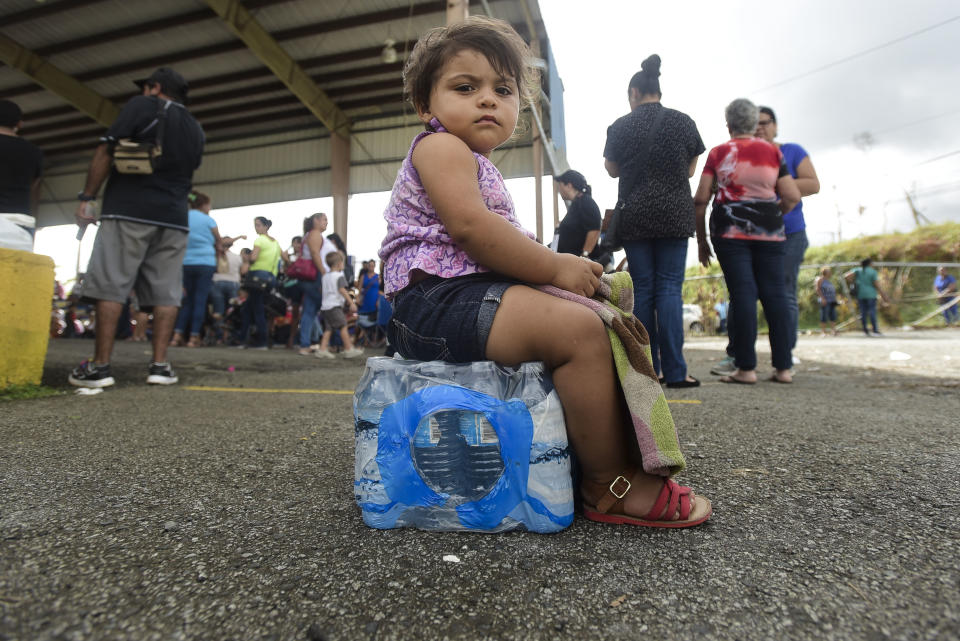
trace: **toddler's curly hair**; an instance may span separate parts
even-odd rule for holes
[[[407,61],[403,73],[404,95],[419,112],[429,109],[430,95],[438,74],[447,60],[461,51],[472,50],[481,53],[499,74],[516,79],[522,109],[539,98],[539,71],[531,64],[533,58],[528,46],[510,24],[501,20],[479,16],[471,16],[464,21],[430,30],[419,39]]]

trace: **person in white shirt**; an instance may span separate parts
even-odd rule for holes
[[[328,348],[331,336],[335,330],[339,332],[344,348],[343,354],[344,358],[353,358],[364,354],[362,349],[354,347],[347,328],[344,310],[344,304],[349,303],[350,312],[355,312],[357,308],[352,296],[347,288],[347,283],[343,273],[344,255],[337,250],[326,255],[326,260],[329,270],[322,277],[322,294],[321,311],[324,323],[324,330],[319,348],[314,355],[320,358],[335,358]]]

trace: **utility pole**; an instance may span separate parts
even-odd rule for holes
[[[836,185],[833,185],[832,188],[834,196],[834,200],[835,208],[837,216],[837,242],[841,242],[842,238],[842,214],[840,209],[836,191]]]
[[[904,190],[906,201],[910,209],[915,222],[916,227],[920,227],[924,224],[929,224],[932,222],[916,208],[910,193],[906,190]]]

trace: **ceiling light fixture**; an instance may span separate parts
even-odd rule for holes
[[[396,49],[394,48],[395,42],[392,38],[387,38],[385,41],[385,45],[381,53],[381,58],[384,64],[388,64],[395,63],[398,59],[398,55]]]

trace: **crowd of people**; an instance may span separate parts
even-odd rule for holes
[[[303,355],[332,358],[331,347],[340,350],[345,358],[354,358],[363,354],[362,348],[354,345],[354,340],[371,347],[383,346],[382,324],[377,323],[379,280],[374,259],[364,262],[364,273],[355,280],[342,240],[336,232],[324,236],[328,223],[327,214],[317,213],[304,218],[304,235],[292,237],[290,248],[284,250],[270,232],[272,221],[260,215],[253,220],[255,236],[252,249],[243,250],[239,255],[230,250],[234,242],[247,236],[221,238],[215,222],[209,216],[211,198],[194,190],[189,197],[194,207],[189,211],[190,231],[182,271],[184,296],[170,346],[200,347],[206,345],[229,345],[247,349],[265,350],[275,345],[283,345]],[[356,300],[362,298],[363,304],[359,309]],[[329,343],[335,329],[334,345]]]
[[[685,273],[688,239],[696,236],[700,262],[707,267],[715,253],[729,292],[729,305],[724,305],[723,324],[729,339],[727,359],[713,370],[723,383],[756,383],[757,300],[761,301],[770,331],[773,370],[769,379],[783,383],[792,382],[792,351],[796,344],[798,318],[797,279],[807,245],[801,198],[819,192],[819,182],[808,153],[797,143],[776,143],[777,123],[774,111],[741,98],[730,103],[724,112],[731,139],[709,150],[695,195],[688,185],[706,148],[691,117],[661,104],[660,57],[652,54],[629,81],[627,91],[630,112],[608,126],[603,165],[610,177],[619,178],[618,203],[604,221],[590,195],[591,191],[581,173],[569,171],[555,178],[560,194],[572,203],[558,229],[557,251],[586,256],[612,269],[611,252],[623,247],[625,263],[634,283],[634,313],[649,333],[653,366],[662,383],[671,388],[696,387],[701,383],[688,373],[682,349],[684,340],[682,288]],[[708,228],[706,210],[713,201]]]
[[[211,197],[192,189],[192,174],[202,161],[204,132],[185,106],[188,85],[179,73],[164,67],[136,83],[142,92],[125,105],[93,154],[75,216],[81,231],[94,222],[101,226],[77,297],[95,301],[95,355],[69,372],[72,385],[99,388],[115,384],[109,362],[117,335],[136,318],[134,338],[146,339],[149,317],[152,352],[146,383],[168,385],[179,381],[167,357],[168,348],[230,345],[257,350],[283,344],[303,355],[323,359],[360,357],[364,346],[394,345],[403,358],[465,362],[490,359],[506,365],[542,360],[549,368],[565,414],[567,431],[583,472],[580,490],[586,517],[599,521],[657,527],[689,527],[706,521],[712,513],[710,501],[647,467],[626,408],[636,393],[618,379],[605,322],[588,299],[602,291],[602,274],[622,246],[635,291],[633,313],[645,326],[650,345],[650,366],[631,364],[670,388],[699,386],[683,358],[682,288],[689,237],[696,237],[700,262],[706,266],[716,256],[730,292],[722,313],[729,339],[729,370],[721,372],[722,383],[756,384],[757,300],[761,301],[770,331],[772,382],[791,383],[798,314],[797,277],[807,244],[801,199],[820,190],[808,152],[795,143],[778,143],[775,111],[739,97],[724,109],[730,139],[707,150],[691,117],[661,104],[660,57],[650,55],[626,86],[630,112],[608,126],[603,156],[606,173],[619,180],[618,205],[603,218],[585,175],[572,169],[555,177],[558,191],[570,204],[551,252],[519,224],[503,179],[488,156],[513,136],[521,105],[536,100],[538,88],[528,48],[508,23],[477,17],[427,33],[413,49],[404,69],[404,88],[424,126],[405,156],[386,211],[387,233],[380,250],[381,273],[375,260],[366,260],[356,278],[341,237],[326,233],[329,219],[322,212],[308,216],[288,250],[269,233],[273,223],[263,215],[253,219],[254,245],[235,254],[233,245],[247,236],[223,236],[211,216]],[[876,335],[876,297],[887,298],[868,259],[849,279],[860,305],[864,333]],[[111,151],[124,139],[163,149],[134,171],[118,163]],[[823,331],[835,331],[836,289],[826,268],[817,281]],[[933,287],[941,300],[955,299],[956,281],[942,272]],[[695,194],[689,184],[704,151],[707,155]],[[105,184],[99,218],[89,207]],[[943,310],[948,323],[956,322],[956,305]]]
[[[206,134],[186,106],[189,85],[175,70],[162,66],[147,78],[133,81],[141,92],[124,106],[94,151],[83,187],[78,194],[75,216],[80,238],[91,223],[99,226],[86,272],[78,277],[78,283],[62,315],[51,323],[52,334],[75,335],[95,334],[94,355],[69,372],[68,381],[77,387],[102,388],[116,383],[109,364],[116,339],[149,340],[153,348],[146,383],[167,386],[179,380],[168,359],[168,348],[231,345],[249,349],[267,349],[279,343],[327,359],[337,350],[347,359],[364,354],[361,345],[384,346],[384,325],[390,314],[390,304],[381,296],[376,264],[365,264],[364,275],[355,282],[344,243],[337,234],[325,235],[327,216],[318,212],[304,220],[304,235],[293,240],[292,249],[285,251],[269,233],[272,222],[262,215],[253,221],[254,247],[233,252],[234,244],[247,236],[223,236],[211,216],[212,198],[192,188],[192,178],[203,156]],[[21,116],[15,105],[3,100],[0,113],[0,143],[30,152],[15,135]],[[17,192],[17,208],[35,210],[37,172],[31,163],[24,163],[23,188]],[[80,321],[84,305],[90,312]],[[117,153],[117,149],[135,150],[128,154]],[[360,311],[354,298],[363,299]],[[25,222],[8,216],[4,221]]]
[[[327,214],[317,213],[304,219],[304,235],[293,237],[290,249],[282,250],[279,242],[268,233],[273,222],[261,216],[252,221],[256,237],[253,248],[232,252],[233,244],[247,236],[221,236],[215,221],[209,215],[212,200],[202,192],[190,192],[189,231],[182,269],[183,294],[169,347],[233,346],[245,349],[263,350],[283,345],[302,354],[331,359],[339,351],[345,359],[363,355],[363,347],[386,348],[385,327],[391,312],[389,303],[383,296],[376,260],[363,261],[363,271],[355,280],[343,252],[343,242],[335,232],[326,236]],[[135,291],[131,293],[117,326],[116,338],[145,341],[151,333],[149,314],[141,311]],[[95,319],[77,329],[76,320],[80,295],[72,296],[59,335],[78,336],[95,326]],[[303,275],[293,265],[311,260],[313,273]]]
[[[77,219],[82,228],[95,220],[88,207],[104,184],[99,234],[80,296],[95,301],[98,345],[95,357],[70,375],[74,384],[97,384],[112,377],[94,370],[108,368],[113,336],[154,341],[151,382],[166,383],[177,380],[165,359],[167,347],[229,345],[261,350],[282,344],[300,354],[329,358],[336,349],[348,358],[362,354],[362,346],[384,346],[390,307],[374,260],[364,262],[358,278],[340,236],[327,233],[328,217],[320,212],[304,219],[303,235],[294,237],[287,251],[270,234],[271,220],[255,218],[253,249],[231,250],[245,235],[223,237],[211,215],[211,197],[191,189],[191,175],[201,162],[204,132],[185,106],[188,83],[174,70],[162,67],[145,79],[135,81],[142,93],[126,105],[97,148],[78,200]],[[763,305],[772,351],[772,381],[790,383],[798,320],[797,280],[807,243],[802,198],[819,192],[819,181],[809,155],[798,143],[778,143],[776,112],[745,99],[733,100],[724,112],[731,139],[709,150],[695,195],[688,188],[702,154],[707,150],[691,117],[661,104],[660,56],[651,55],[627,84],[629,113],[608,126],[603,155],[605,171],[619,180],[617,206],[602,216],[585,175],[572,169],[555,177],[557,191],[570,205],[556,231],[553,250],[586,258],[613,270],[613,253],[622,247],[634,287],[634,312],[649,332],[652,364],[661,382],[669,387],[695,387],[701,383],[688,373],[683,351],[682,295],[688,238],[696,236],[700,261],[707,266],[715,254],[730,292],[719,317],[729,340],[726,359],[711,371],[727,384],[756,382],[757,300]],[[40,174],[39,153],[15,135],[23,117],[14,102],[1,102],[0,139],[9,149],[5,159],[24,154],[30,157],[15,167],[22,174],[15,201],[4,210],[34,212]],[[857,303],[865,335],[877,336],[876,303],[887,299],[868,260],[844,276]],[[123,139],[156,144],[165,150],[144,174],[123,172],[111,158],[112,149]],[[823,334],[835,334],[839,292],[825,267],[815,282]],[[943,305],[956,290],[956,281],[941,268],[933,289]],[[948,326],[959,321],[956,303],[941,311]],[[67,333],[83,333],[83,326],[74,319]]]

